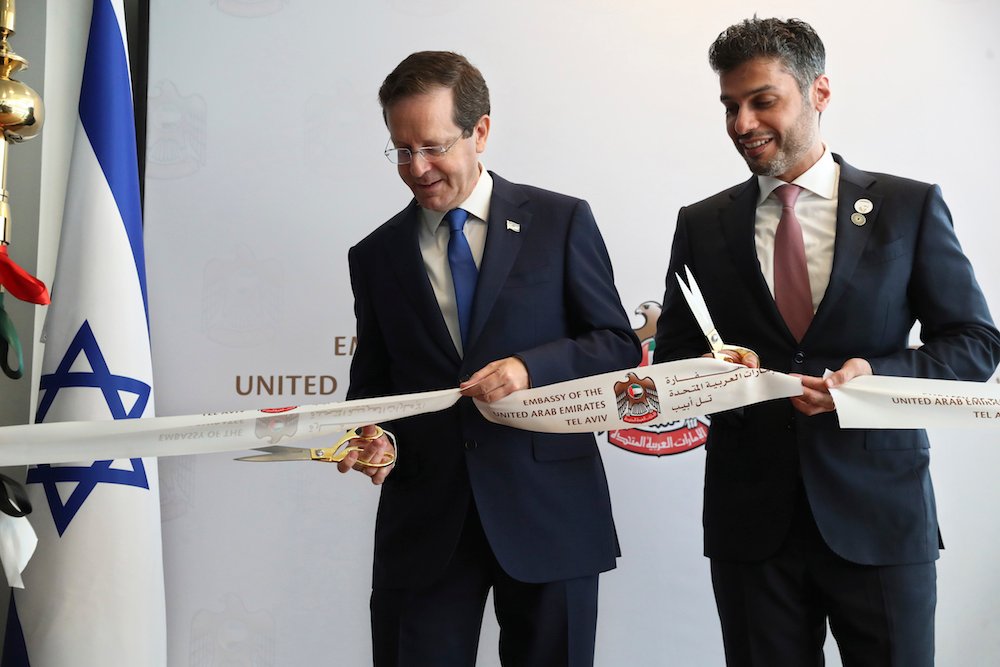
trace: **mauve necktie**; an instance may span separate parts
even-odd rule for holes
[[[478,275],[478,271],[469,245],[463,229],[470,213],[462,209],[457,208],[448,211],[444,218],[450,228],[450,235],[447,253],[455,291],[457,311],[463,348],[467,345],[471,313]]]
[[[782,205],[780,220],[775,234],[773,267],[774,271],[774,294],[777,307],[788,327],[797,340],[801,340],[809,326],[813,316],[812,297],[801,227],[795,212],[794,207],[801,190],[800,186],[785,184],[775,189],[774,194]]]

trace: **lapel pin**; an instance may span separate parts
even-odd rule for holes
[[[851,220],[853,224],[859,227],[865,225],[867,221],[865,216],[858,212],[856,212],[851,215]]]
[[[855,211],[860,214],[865,215],[869,213],[873,210],[873,203],[869,199],[863,198],[856,201],[854,205]],[[863,221],[859,224],[864,224]],[[856,225],[860,223],[855,222]]]
[[[519,223],[507,219],[506,224],[506,229],[513,232],[518,233],[520,232],[520,227]]]

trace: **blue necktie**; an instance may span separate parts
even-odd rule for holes
[[[470,213],[458,207],[449,211],[443,219],[449,224],[450,234],[447,253],[454,286],[459,324],[463,347],[467,344],[471,314],[478,273],[469,244],[463,231],[464,225]]]

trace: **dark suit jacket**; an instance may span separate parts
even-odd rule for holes
[[[766,369],[821,376],[825,369],[837,370],[850,357],[867,358],[876,374],[982,381],[988,378],[1000,360],[1000,339],[970,265],[953,232],[952,220],[938,187],[887,175],[859,171],[834,156],[841,167],[834,260],[829,285],[803,341],[797,342],[784,324],[759,268],[753,237],[758,189],[756,177],[679,211],[654,355],[657,361],[698,356],[708,348],[677,286],[674,274],[688,264],[699,284],[723,341],[755,349]],[[924,430],[840,430],[835,412],[807,418],[782,399],[714,416],[707,444],[704,514],[706,556],[748,562],[774,555],[787,534],[802,485],[823,538],[837,554],[855,563],[882,565],[927,562],[938,557],[939,534],[929,469],[929,444]],[[867,197],[875,206],[861,227],[850,222],[856,200]],[[922,348],[908,350],[908,335],[916,319],[921,323]]]
[[[418,245],[418,207],[415,201],[350,250],[349,258],[358,330],[348,398],[357,398],[451,388],[489,362],[514,355],[525,362],[533,387],[637,365],[641,352],[614,285],[610,261],[588,204],[581,200],[506,181],[495,175],[485,249],[474,302],[469,341],[464,359],[457,353],[429,282]],[[458,540],[472,497],[488,540],[502,568],[516,580],[542,582],[592,575],[613,568],[619,552],[605,475],[594,437],[590,434],[566,435],[537,434],[488,423],[467,398],[448,410],[393,422],[400,449],[398,462],[382,488],[376,528],[374,586],[401,588],[425,585],[442,572]],[[507,221],[518,223],[519,231],[508,229]]]

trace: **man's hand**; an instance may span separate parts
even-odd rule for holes
[[[474,374],[466,381],[461,383],[459,387],[463,396],[477,398],[486,402],[492,402],[505,397],[515,391],[530,388],[529,374],[523,362],[518,357],[509,357],[488,364]]]
[[[756,353],[746,348],[724,348],[719,352],[727,357],[725,360],[733,363],[742,365],[749,368],[760,368],[760,359]],[[714,357],[713,353],[705,353],[704,357]]]
[[[341,473],[345,473],[352,469],[356,470],[370,477],[373,484],[378,485],[382,484],[393,468],[395,464],[378,468],[359,464],[358,461],[368,461],[379,462],[383,460],[384,455],[389,454],[395,455],[395,448],[387,436],[384,434],[378,438],[373,440],[357,438],[351,440],[348,445],[363,447],[363,451],[353,451],[337,464],[338,469]],[[362,435],[373,435],[377,428],[373,425],[367,425],[362,428]]]
[[[855,377],[873,374],[871,366],[865,359],[853,358],[846,361],[841,369],[824,379],[819,377],[790,374],[801,379],[803,387],[803,395],[790,399],[794,407],[805,415],[810,416],[835,410],[835,406],[828,389],[844,384]]]

